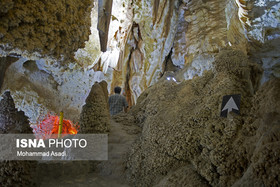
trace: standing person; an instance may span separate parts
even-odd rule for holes
[[[109,106],[110,114],[113,115],[117,114],[123,111],[123,109],[126,113],[127,112],[128,106],[128,104],[125,97],[121,95],[120,96],[121,90],[121,88],[117,86],[117,87],[114,88],[114,90],[115,94],[110,96],[109,99]]]

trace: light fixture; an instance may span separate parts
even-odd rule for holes
[[[167,77],[166,78],[168,81],[173,80],[171,81],[177,82],[177,80],[173,77]]]

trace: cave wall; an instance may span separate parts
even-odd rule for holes
[[[84,42],[87,41],[90,33],[90,12],[93,4],[91,0],[80,1],[78,0],[67,1],[61,0],[50,0],[46,1],[34,0],[27,0],[23,1],[17,0],[6,0],[0,2],[0,47],[2,56],[10,53],[14,53],[26,55],[32,55],[44,57],[49,56],[66,60],[73,59],[74,53],[79,48],[84,47]]]
[[[99,37],[101,49],[102,52],[106,52],[107,50],[108,35],[111,18],[112,6],[113,1],[112,0],[108,0],[102,1],[104,0],[99,0],[98,3],[98,23],[97,28],[99,32]]]
[[[2,86],[2,85],[4,81],[6,71],[11,64],[17,60],[17,58],[9,57],[0,57],[0,91]]]
[[[125,50],[120,52],[120,56],[118,64],[119,69],[114,69],[111,85],[122,84],[127,94],[127,98],[130,104],[135,103],[138,96],[148,87],[156,82],[164,73],[167,62],[172,62],[174,67],[170,69],[177,72],[179,80],[191,79],[196,75],[202,76],[204,70],[208,70],[213,68],[212,62],[221,49],[228,47],[241,50],[254,62],[263,66],[264,75],[261,81],[262,83],[268,80],[272,77],[279,77],[279,20],[279,2],[275,1],[268,1],[252,0],[248,1],[232,0],[219,1],[215,0],[205,1],[206,0],[190,1],[187,0],[183,1],[132,1],[133,15],[133,23],[132,28],[128,33],[129,38],[125,45]]]
[[[187,178],[186,174],[191,173],[194,177],[189,184],[219,186],[244,186],[279,186],[279,124],[279,100],[279,78],[272,79],[261,87],[255,94],[253,83],[260,75],[252,74],[252,70],[259,67],[249,61],[244,52],[227,49],[221,51],[215,58],[213,63],[214,69],[205,72],[201,77],[196,77],[190,80],[185,80],[178,84],[172,81],[162,80],[149,88],[138,98],[137,105],[130,111],[136,122],[142,129],[142,135],[131,148],[126,163],[128,180],[135,186],[151,186],[157,184],[168,184],[172,186],[182,186],[186,182],[181,178]],[[221,106],[223,95],[241,94],[240,116],[230,112],[227,118],[220,117]],[[186,171],[178,174],[178,170]]]
[[[90,70],[86,71],[78,65],[72,63],[65,67],[61,67],[58,63],[53,63],[43,60],[36,60],[36,61],[20,58],[19,60],[10,65],[6,72],[1,92],[5,92],[5,90],[10,90],[11,94],[14,98],[16,107],[24,112],[30,119],[30,123],[37,123],[37,120],[40,119],[50,112],[59,115],[60,111],[64,111],[64,117],[75,122],[78,122],[81,110],[90,91],[91,86],[97,81],[99,82],[105,79],[104,75],[99,71]]]
[[[174,71],[178,81],[190,79],[197,75],[201,76],[205,70],[213,69],[213,62],[216,56],[222,48],[228,47],[241,50],[249,57],[252,62],[259,64],[263,67],[264,75],[261,81],[263,83],[273,77],[279,77],[279,2],[272,0],[267,1],[253,0],[248,1],[230,0],[219,1],[215,0],[181,1],[176,0],[170,1],[153,1],[115,0],[112,4],[111,20],[108,32],[107,51],[102,53],[97,29],[98,21],[98,1],[94,1],[87,9],[80,8],[89,5],[88,1],[78,2],[73,5],[71,1],[64,2],[46,3],[42,12],[33,10],[23,14],[19,14],[20,7],[29,8],[30,2],[24,5],[16,1],[5,1],[1,2],[6,8],[2,8],[1,19],[7,20],[16,13],[23,16],[15,18],[20,24],[11,26],[11,33],[1,34],[1,40],[10,41],[12,51],[8,49],[6,44],[2,42],[1,55],[13,55],[18,57],[23,56],[16,65],[10,67],[4,82],[2,91],[10,89],[18,108],[23,109],[32,120],[38,118],[40,112],[53,111],[57,113],[62,109],[66,109],[65,114],[77,121],[83,104],[94,82],[104,80],[108,83],[108,90],[111,95],[115,86],[121,86],[130,106],[134,105],[142,92],[155,83],[168,71]],[[75,50],[75,61],[69,60],[64,64],[59,60],[52,58],[38,58],[38,51],[42,54],[50,53],[52,57],[55,53],[70,57]],[[22,65],[26,60],[35,60],[38,67],[35,73],[25,70]],[[57,5],[65,15],[60,22],[56,14],[59,10],[48,8]],[[16,50],[16,40],[20,45],[24,45],[24,50],[37,57],[31,57],[21,51]],[[36,40],[37,37],[44,40],[44,47],[30,40]],[[82,36],[76,33],[76,28],[80,24],[82,29]],[[32,16],[38,16],[38,20],[33,21],[25,23]],[[34,34],[25,35],[24,32],[33,33],[41,33],[40,37]],[[46,27],[49,21],[48,29],[55,27],[50,34]],[[12,32],[17,32],[15,38],[11,38]],[[15,84],[10,81],[14,78],[17,80]],[[39,6],[36,1],[33,8]],[[52,49],[56,45],[60,50]],[[23,31],[23,26],[28,28]],[[257,87],[257,83],[253,85]]]
[[[19,60],[12,66],[8,69],[1,92],[3,93],[6,90],[10,90],[13,97],[18,108],[25,111],[32,123],[36,123],[39,118],[49,112],[58,113],[63,110],[66,118],[77,122],[83,106],[94,82],[105,80],[108,82],[108,90],[111,90],[113,65],[118,63],[119,49],[124,47],[122,41],[127,40],[127,31],[131,25],[132,11],[131,6],[129,1],[117,0],[113,2],[112,18],[108,35],[108,52],[104,53],[100,51],[98,32],[97,28],[98,16],[98,1],[93,1],[94,6],[91,13],[91,18],[92,24],[90,29],[91,33],[87,42],[85,42],[85,48],[79,48],[75,53],[76,62],[67,60],[64,64],[59,60],[55,60],[51,58],[43,58],[26,56],[23,58],[18,55]],[[9,50],[2,50],[3,54],[8,54]],[[74,14],[75,19],[79,19],[83,16],[77,18]],[[31,64],[30,60],[34,62]]]
[[[173,64],[172,71],[178,71],[181,75],[180,79],[190,79],[197,75],[201,76],[204,70],[208,70],[212,68],[212,64],[214,57],[222,48],[230,46],[235,49],[242,49],[246,54],[247,50],[248,41],[245,34],[244,26],[240,20],[238,14],[239,8],[234,0],[220,1],[215,0],[207,1],[178,1],[132,1],[134,14],[132,28],[128,33],[129,37],[125,45],[125,49],[119,54],[124,56],[119,59],[119,64],[122,68],[113,71],[112,85],[117,83],[122,84],[125,89],[127,99],[131,105],[135,103],[138,96],[148,87],[156,82],[164,73],[168,69],[166,64]]]
[[[58,113],[63,110],[66,118],[76,121],[95,81],[107,80],[108,90],[111,94],[115,85],[122,86],[130,105],[134,105],[139,96],[138,105],[132,112],[138,125],[143,127],[142,139],[133,146],[127,162],[129,180],[139,182],[134,185],[148,185],[156,183],[155,179],[160,179],[159,184],[164,184],[173,180],[184,171],[188,172],[197,179],[197,184],[207,184],[224,186],[245,184],[274,185],[279,172],[279,164],[274,156],[278,154],[278,132],[279,112],[277,107],[279,100],[279,80],[274,78],[279,76],[279,16],[279,0],[200,0],[196,1],[184,0],[148,0],[144,1],[126,0],[114,0],[108,35],[107,52],[101,50],[97,27],[98,18],[97,1],[93,2],[94,8],[90,15],[92,3],[87,1],[20,1],[5,0],[0,2],[0,56],[15,56],[20,59],[11,65],[6,71],[1,92],[10,90],[17,108],[23,110],[33,123],[43,114],[50,111]],[[219,111],[221,97],[225,94],[230,94],[237,91],[242,93],[242,116],[232,116],[228,119],[219,119]],[[156,83],[167,70],[173,70],[180,85],[173,82],[164,82]],[[90,97],[99,97],[105,88],[98,88],[98,93],[93,93]],[[220,51],[224,48],[230,51],[222,59]],[[92,110],[88,110],[81,119],[86,121]],[[264,72],[261,82],[263,86],[258,90],[262,70]],[[240,49],[238,53],[228,49]],[[75,61],[71,59],[75,51]],[[67,63],[62,63],[62,55]],[[102,97],[102,105],[107,100]],[[168,172],[175,168],[174,174]],[[177,186],[183,184],[178,181]],[[167,105],[170,109],[165,111]]]
[[[261,82],[263,83],[274,77],[280,77],[279,63],[280,61],[280,47],[279,49],[280,41],[280,21],[279,23],[280,15],[280,2],[272,0],[264,0],[266,1],[256,0],[254,1],[250,0],[248,3],[248,7],[251,7],[248,15],[252,24],[246,28],[248,40],[250,41],[249,52],[249,56],[257,63],[261,65],[264,71],[263,77]]]
[[[13,99],[10,94],[11,93],[7,91],[2,95],[3,99],[0,102],[1,105],[0,110],[0,133],[2,134],[11,133],[18,134],[16,133],[28,134],[32,133],[32,130],[29,124],[29,119],[25,116],[23,111],[17,111]]]
[[[5,92],[2,96],[3,98],[0,102],[0,134],[32,134],[32,129],[29,124],[28,118],[25,115],[23,111],[18,111],[15,107],[14,101],[9,92]],[[0,180],[1,186],[10,187],[15,185],[22,186],[36,186],[35,182],[33,181],[33,177],[35,173],[37,165],[37,162],[33,161],[12,161],[0,160]]]
[[[131,105],[135,104],[137,98],[143,90],[144,90],[151,84],[155,83],[161,72],[163,63],[170,52],[176,32],[178,16],[179,2],[178,0],[170,1],[132,1],[133,15],[133,25],[128,35],[128,39],[125,44],[125,48],[122,53],[123,57],[119,61],[122,67],[122,73],[114,72],[113,77],[113,81],[123,76],[122,86],[123,85],[129,104]]]

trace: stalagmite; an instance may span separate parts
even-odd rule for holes
[[[109,126],[110,122],[109,121],[110,117],[109,116],[108,99],[108,95],[106,82],[101,83],[95,83],[92,87],[90,92],[86,100],[86,104],[83,107],[79,121],[80,129],[79,133],[83,134],[98,133],[105,133],[109,131]]]
[[[4,92],[3,98],[0,102],[0,134],[32,134],[32,129],[30,128],[28,119],[22,111],[18,111],[15,107],[14,102],[9,92]],[[35,175],[36,167],[37,163],[33,161],[10,161],[0,160],[0,184],[4,186],[12,186],[16,185],[23,186],[35,186],[36,179],[35,181],[33,178]]]

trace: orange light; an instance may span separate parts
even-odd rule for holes
[[[48,114],[38,125],[34,125],[32,126],[33,130],[33,132],[37,138],[47,139],[51,137],[53,138],[57,138],[59,129],[59,116],[55,116]],[[70,134],[77,134],[78,132],[79,126],[76,124],[72,124],[74,123],[69,120],[65,119],[63,119],[63,125],[61,135],[61,137],[63,137]]]

